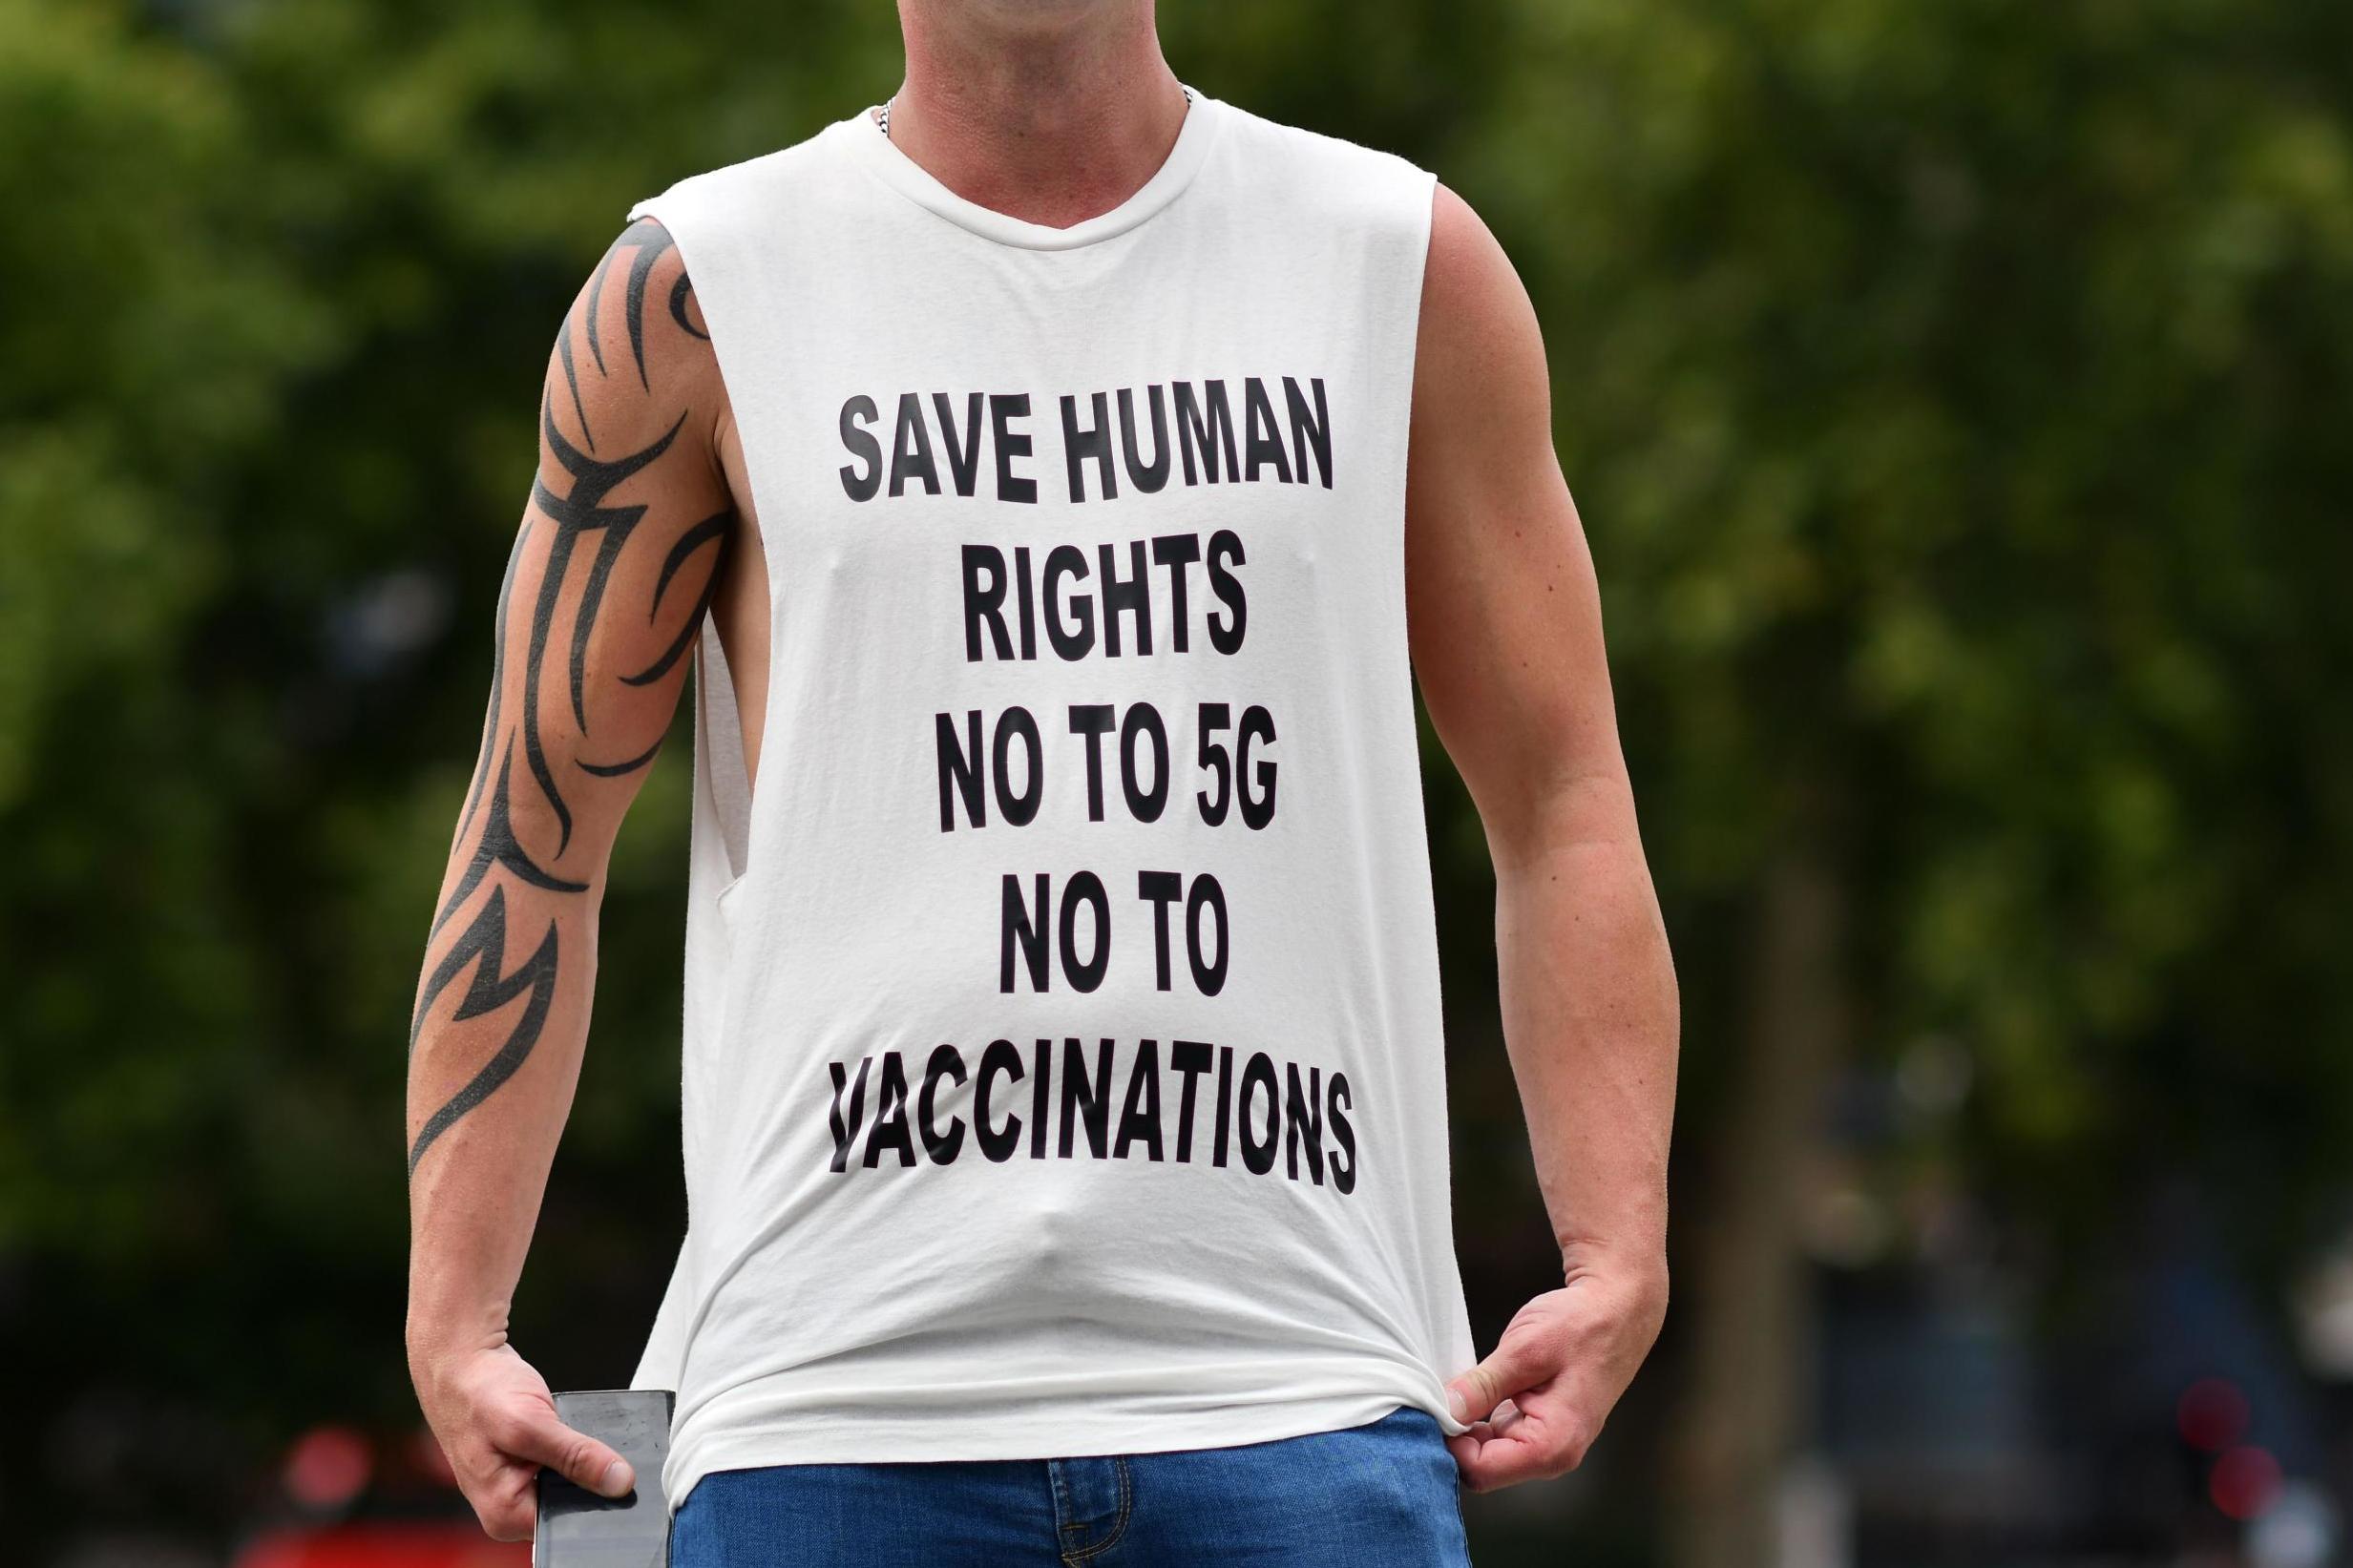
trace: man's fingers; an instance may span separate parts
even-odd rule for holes
[[[1507,1335],[1491,1355],[1448,1384],[1449,1406],[1456,1418],[1468,1424],[1488,1418],[1498,1405],[1552,1377],[1558,1369],[1544,1364],[1534,1335],[1516,1340]]]
[[[458,1482],[485,1531],[495,1541],[530,1540],[535,1531],[536,1510],[534,1481],[542,1469],[538,1462],[517,1458],[486,1442],[485,1453],[456,1467]]]
[[[1564,1474],[1581,1462],[1590,1438],[1567,1421],[1543,1419],[1521,1411],[1502,1422],[1477,1424],[1471,1431],[1449,1439],[1447,1445],[1456,1457],[1462,1484],[1476,1493]]]
[[[536,1507],[527,1491],[519,1497],[503,1497],[476,1501],[477,1516],[486,1534],[494,1540],[508,1542],[531,1539],[535,1534],[536,1518]]]
[[[500,1450],[513,1456],[545,1466],[585,1490],[606,1497],[623,1497],[635,1484],[631,1466],[608,1446],[564,1425],[550,1412],[517,1420],[514,1426],[496,1434]]]
[[[1449,1440],[1463,1485],[1473,1492],[1484,1492],[1550,1474],[1542,1453],[1516,1431],[1500,1436],[1467,1433]]]

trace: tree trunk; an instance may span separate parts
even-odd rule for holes
[[[1845,1048],[1847,1024],[1841,969],[1844,916],[1843,892],[1819,851],[1800,844],[1782,852],[1768,868],[1757,897],[1736,1062],[1719,1154],[1709,1173],[1708,1202],[1677,1275],[1674,1310],[1690,1325],[1685,1390],[1670,1435],[1670,1561],[1677,1568],[1772,1568],[1778,1560],[1775,1502],[1779,1484],[1810,1424],[1813,1359],[1809,1293],[1799,1234],[1803,1183],[1818,1144],[1827,1095]]]

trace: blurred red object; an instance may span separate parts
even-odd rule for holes
[[[384,1522],[279,1531],[254,1540],[235,1560],[234,1568],[522,1568],[530,1562],[530,1544],[491,1542],[472,1522]]]
[[[2206,1378],[2193,1384],[2180,1397],[2176,1411],[2177,1430],[2185,1442],[2207,1453],[2219,1453],[2237,1442],[2248,1431],[2251,1411],[2245,1395],[2235,1384],[2223,1378]]]
[[[2277,1499],[2281,1488],[2281,1470],[2274,1455],[2258,1447],[2242,1447],[2230,1450],[2216,1461],[2209,1482],[2209,1494],[2216,1507],[2228,1517],[2243,1522],[2258,1516]]]
[[[257,1532],[233,1560],[233,1568],[528,1568],[530,1544],[494,1542],[484,1535],[456,1490],[446,1459],[428,1432],[379,1442],[349,1427],[324,1425],[307,1432],[291,1446],[278,1474],[282,1490],[297,1512]]]
[[[286,1458],[282,1478],[285,1491],[296,1503],[308,1511],[323,1512],[340,1508],[352,1502],[367,1485],[375,1465],[368,1439],[348,1428],[327,1426],[314,1429],[298,1441]]]

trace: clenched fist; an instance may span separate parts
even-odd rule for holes
[[[1534,1298],[1514,1316],[1490,1355],[1447,1387],[1452,1410],[1471,1430],[1448,1440],[1465,1487],[1477,1493],[1560,1474],[1578,1466],[1655,1340],[1664,1320],[1667,1292],[1663,1265],[1624,1274],[1599,1270],[1576,1274],[1566,1286]]]

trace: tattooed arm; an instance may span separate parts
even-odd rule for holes
[[[667,729],[689,662],[686,657],[729,557],[736,514],[718,453],[725,396],[678,254],[661,226],[646,220],[625,230],[581,291],[552,353],[541,407],[539,468],[499,596],[492,688],[481,749],[430,932],[410,1035],[407,1107],[412,1242],[407,1347],[423,1409],[486,1528],[498,1538],[527,1538],[534,1524],[533,1480],[542,1465],[606,1495],[624,1493],[635,1480],[611,1450],[560,1425],[544,1382],[507,1344],[507,1312],[576,1084],[591,1011],[598,915],[611,842]]]

